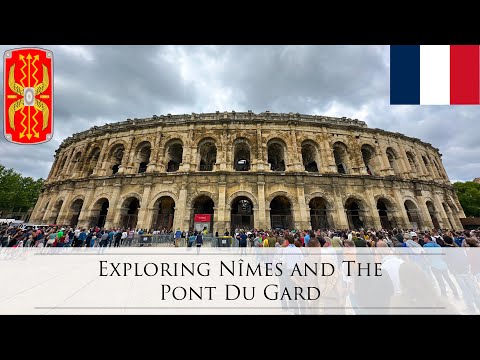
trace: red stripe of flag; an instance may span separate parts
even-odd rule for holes
[[[450,104],[480,104],[480,91],[479,72],[480,68],[479,57],[480,47],[477,45],[452,45],[450,48]]]

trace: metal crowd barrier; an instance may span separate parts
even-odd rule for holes
[[[162,234],[156,235],[146,234],[140,235],[136,234],[132,242],[131,246],[140,247],[146,246],[165,247],[171,247],[175,246],[175,241],[174,234],[172,233],[170,234]],[[224,236],[216,237],[210,234],[203,236],[203,247],[239,247],[238,240],[232,237]],[[180,238],[178,241],[178,247],[188,247],[188,237],[186,238]],[[125,239],[122,244],[123,247],[128,246],[128,239]]]

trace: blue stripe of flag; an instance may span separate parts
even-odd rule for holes
[[[420,45],[390,45],[390,104],[420,104]]]

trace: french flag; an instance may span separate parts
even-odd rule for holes
[[[390,104],[397,104],[446,105],[480,105],[480,45],[390,45]]]

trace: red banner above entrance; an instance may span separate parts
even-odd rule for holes
[[[195,222],[210,222],[211,218],[211,214],[195,214],[194,221]]]

